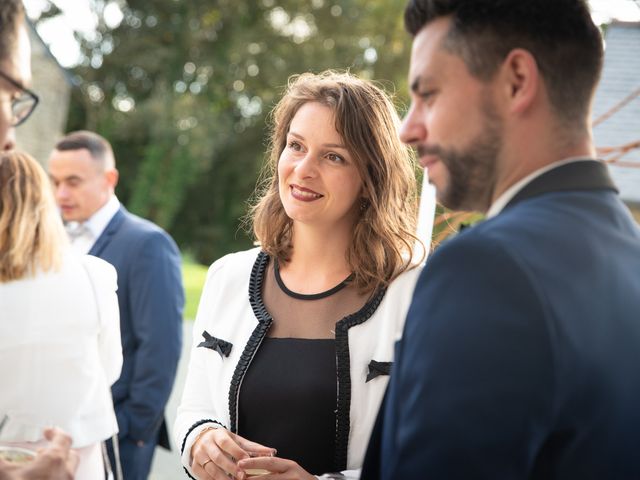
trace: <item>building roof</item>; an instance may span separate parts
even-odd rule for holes
[[[59,71],[64,77],[67,82],[72,86],[77,86],[77,82],[68,70],[61,65],[57,59],[52,53],[48,45],[44,41],[38,32],[35,25],[31,20],[27,18],[26,22],[32,49],[32,57],[35,53],[35,50],[41,51],[43,55],[51,60],[51,64],[56,66]]]
[[[607,28],[605,36],[606,45],[603,74],[595,98],[593,111],[595,144],[600,149],[604,147],[618,147],[640,141],[640,22],[613,22]],[[618,185],[622,199],[628,202],[640,204],[640,143],[637,148],[631,149],[618,160],[638,167],[618,166],[613,163],[610,168],[614,181]],[[600,154],[606,159],[618,156],[615,154]]]

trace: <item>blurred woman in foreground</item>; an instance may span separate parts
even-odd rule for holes
[[[2,152],[0,157],[0,383],[3,389],[0,398],[0,419],[3,423],[0,442],[18,442],[23,446],[36,448],[42,445],[42,431],[46,425],[56,425],[69,433],[80,459],[75,479],[95,480],[104,477],[101,442],[118,431],[109,388],[119,376],[122,361],[115,270],[111,265],[94,257],[74,255],[68,247],[66,234],[54,202],[48,178],[38,163],[27,154],[16,152]]]

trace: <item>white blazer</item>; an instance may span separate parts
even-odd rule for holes
[[[236,431],[237,399],[243,376],[268,327],[262,328],[263,318],[262,306],[255,300],[265,266],[261,260],[267,256],[258,248],[228,255],[211,265],[202,294],[193,332],[193,341],[187,377],[175,424],[176,443],[181,447],[182,464],[192,478],[190,450],[197,435],[208,426],[220,426]],[[395,342],[400,338],[415,284],[421,268],[417,267],[402,274],[390,284],[386,292],[379,292],[362,310],[368,310],[367,315],[353,316],[352,321],[342,320],[336,324],[336,347],[338,376],[337,423],[337,436],[341,439],[336,446],[345,455],[344,470],[353,470],[361,467],[371,431],[388,382],[388,376],[371,371],[372,361],[388,366],[393,360]],[[222,353],[200,346],[205,330],[209,336],[225,341],[229,351]]]
[[[118,431],[109,387],[119,378],[122,362],[122,355],[117,297],[116,271],[111,265],[95,257],[77,255],[68,250],[64,256],[61,271],[38,272],[35,276],[0,284],[0,383],[2,390],[0,397],[0,420],[6,416],[7,420],[0,434],[0,440],[7,440],[31,442],[41,439],[43,426],[58,425],[70,434],[75,448],[81,448],[106,439]]]

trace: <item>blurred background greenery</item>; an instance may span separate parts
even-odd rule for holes
[[[343,70],[377,81],[394,97],[401,116],[408,100],[406,79],[411,42],[403,27],[402,13],[407,0],[215,0],[204,2],[172,0],[88,0],[93,15],[91,29],[74,31],[81,50],[78,64],[68,70],[74,81],[67,130],[87,129],[99,132],[112,142],[121,174],[117,194],[128,209],[159,224],[173,236],[185,255],[185,278],[188,293],[192,282],[200,288],[206,272],[196,264],[209,264],[226,253],[251,247],[252,236],[242,228],[242,219],[260,173],[268,134],[268,115],[292,75],[308,71],[319,72],[328,68]],[[459,228],[460,223],[472,223],[481,218],[475,214],[439,210],[434,229],[434,246]],[[62,13],[51,0],[39,0],[41,15],[32,19],[36,27]],[[194,318],[190,310],[185,317]]]
[[[192,258],[188,256],[183,256],[182,268],[184,291],[185,289],[185,305],[183,315],[184,319],[195,319],[201,291],[205,281],[208,268],[198,263]]]
[[[410,41],[403,28],[401,14],[406,0],[369,1],[365,0],[223,0],[204,2],[165,0],[137,0],[117,1],[123,19],[115,27],[104,14],[113,1],[95,1],[91,4],[97,19],[97,30],[90,35],[75,34],[82,48],[82,62],[71,70],[79,87],[73,91],[67,130],[86,129],[97,131],[112,142],[121,175],[117,195],[130,211],[152,220],[170,232],[184,252],[200,263],[208,264],[228,252],[251,247],[252,237],[241,229],[241,220],[258,179],[266,145],[267,117],[291,75],[308,71],[318,72],[328,68],[343,69],[380,82],[390,94],[396,94],[401,114],[406,102],[406,79]],[[53,5],[36,23],[60,13]]]

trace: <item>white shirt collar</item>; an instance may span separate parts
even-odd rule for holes
[[[120,208],[120,203],[116,196],[112,195],[110,199],[87,220],[83,223],[89,230],[93,236],[94,240],[99,238],[113,217]]]
[[[545,166],[531,173],[514,184],[501,194],[491,205],[486,214],[486,218],[491,218],[499,214],[514,197],[527,185],[536,178],[553,169],[563,165],[575,162],[587,160],[589,157],[584,157],[572,157],[555,162]]]

